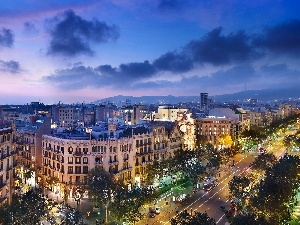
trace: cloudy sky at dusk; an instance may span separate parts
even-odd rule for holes
[[[65,0],[42,1],[38,0],[18,0],[10,1],[0,0],[0,104],[21,104],[33,101],[40,101],[47,104],[62,102],[66,103],[94,101],[103,98],[118,95],[142,96],[147,95],[197,95],[201,92],[208,92],[210,96],[243,91],[245,87],[249,90],[286,87],[296,88],[300,86],[300,0],[218,0],[214,1],[184,0]]]

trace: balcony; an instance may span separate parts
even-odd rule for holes
[[[117,174],[121,171],[115,170],[109,170],[110,173],[115,174]]]
[[[109,164],[112,164],[115,165],[120,163],[116,160],[117,161],[109,161]]]
[[[83,154],[83,152],[73,152],[73,155],[76,156],[82,156]]]
[[[130,166],[126,167],[122,167],[121,172],[124,172],[132,170],[132,167]]]
[[[124,158],[123,161],[126,162],[130,159],[128,158]]]
[[[142,165],[146,165],[152,162],[152,160],[148,160],[150,161],[146,161],[142,162]]]

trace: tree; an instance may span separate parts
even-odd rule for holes
[[[216,223],[214,219],[209,217],[207,214],[207,213],[194,212],[193,216],[191,212],[191,214],[186,210],[184,210],[171,219],[171,225],[211,225],[215,225]]]
[[[117,193],[123,188],[125,188],[122,182],[115,179],[113,175],[111,173],[107,172],[101,167],[96,167],[90,171],[89,172],[87,176],[87,184],[88,182],[89,193],[92,198],[93,203],[95,206],[99,206],[104,205],[106,209],[106,216],[107,214],[107,210],[109,203],[111,203],[114,199]],[[106,218],[107,220],[107,215]]]
[[[27,169],[23,175],[25,180],[25,184],[26,183],[28,179],[32,178],[34,173],[33,169],[29,168],[30,169]]]
[[[267,138],[267,133],[265,128],[264,127],[252,126],[250,130],[244,130],[241,134],[241,138],[244,138],[249,139],[254,142],[255,145],[259,144],[261,141]]]
[[[270,223],[265,220],[265,219],[261,217],[257,218],[254,214],[248,214],[246,215],[238,215],[232,218],[231,225],[271,225]]]
[[[42,216],[44,216],[46,212],[46,210],[45,205],[46,207],[45,199],[41,197],[41,193],[37,190],[33,191],[34,190],[31,190],[21,196],[15,195],[14,194],[13,199],[11,205],[7,206],[2,212],[4,216],[2,217],[1,215],[1,217],[3,224],[23,224],[34,225],[39,223]]]
[[[146,178],[146,185],[150,185],[154,183],[155,177],[158,177],[162,175],[163,174],[164,164],[163,162],[156,160],[154,160],[152,164],[148,164],[146,168],[147,177]]]
[[[231,196],[235,198],[240,199],[247,193],[245,190],[245,188],[249,186],[250,182],[250,181],[247,177],[235,176],[231,180],[228,185],[229,187],[229,191]]]
[[[53,188],[59,181],[59,179],[60,178],[51,176],[47,178],[46,181],[46,182],[51,189],[53,189]]]
[[[226,134],[227,135],[223,135],[218,138],[218,142],[220,143],[222,149],[224,147],[229,147],[229,148],[231,147],[233,143],[232,139],[230,135]]]
[[[265,171],[269,168],[273,166],[277,161],[276,157],[271,153],[263,153],[265,154],[258,155],[255,159],[253,163],[251,163],[251,169],[263,171]]]
[[[291,202],[295,198],[296,192],[300,184],[300,176],[299,178],[300,170],[300,160],[298,156],[292,156],[287,154],[279,160],[273,167],[267,169],[265,179],[258,185],[256,194],[250,198],[250,202],[253,210],[256,214],[266,217],[270,223],[275,225],[285,223],[289,220],[291,210],[289,206]]]
[[[123,188],[119,189],[115,194],[114,200],[113,200],[111,204],[111,208],[113,212],[113,215],[116,221],[130,223],[134,223],[140,220],[144,216],[141,212],[141,208],[145,202],[147,197],[147,189],[145,188],[134,187],[134,188],[130,190]]]

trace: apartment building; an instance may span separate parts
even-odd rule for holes
[[[173,122],[177,120],[178,120],[178,113],[182,113],[186,112],[187,114],[188,110],[189,109],[183,108],[175,108],[171,106],[167,106],[163,105],[165,106],[160,106],[158,107],[158,111],[159,112],[155,113],[154,118],[155,121],[169,121]]]
[[[13,127],[8,127],[10,128],[0,128],[0,205],[6,203],[10,204],[12,200],[12,196],[14,191],[14,180],[13,176],[14,172],[14,167],[16,167],[16,150],[13,140],[14,142],[14,131]]]
[[[226,135],[229,135],[234,141],[234,136],[235,128],[233,119],[229,118],[221,117],[209,117],[205,118],[200,118],[195,120],[196,134],[197,143],[199,144],[204,143],[210,143],[216,147],[217,148],[223,147],[225,143],[220,143],[220,139]]]
[[[18,146],[19,151],[17,152],[19,157],[27,168],[38,169],[42,168],[42,135],[51,134],[51,118],[43,116],[35,116],[32,120],[32,122],[28,124],[26,123],[22,127],[20,123],[16,128],[16,142]]]
[[[73,107],[59,107],[58,113],[58,117],[59,125],[62,127],[69,129],[73,128],[74,124],[77,122],[78,118],[78,110],[77,110]]]
[[[172,130],[167,130],[165,125],[155,123],[145,127],[142,126],[122,128],[122,130],[117,130],[118,127],[109,125],[107,131],[107,135],[92,135],[72,136],[68,135],[64,137],[60,135],[44,135],[42,140],[43,162],[43,174],[47,177],[57,177],[58,183],[52,188],[62,195],[66,186],[71,186],[75,187],[86,183],[87,179],[87,173],[96,166],[100,166],[107,171],[113,173],[116,178],[128,183],[139,185],[143,185],[146,177],[146,166],[154,160],[162,160],[172,156],[175,150],[179,149],[182,145],[182,134],[177,126],[172,126]]]

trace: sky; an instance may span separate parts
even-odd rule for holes
[[[126,0],[55,0],[48,1],[31,0],[0,0],[0,104],[24,104],[39,100],[45,104],[87,102],[118,95],[143,96],[163,95],[186,96],[198,96],[202,92],[207,92],[210,96],[240,92],[246,90],[252,90],[288,88],[297,88],[300,84],[300,1],[296,0]]]

